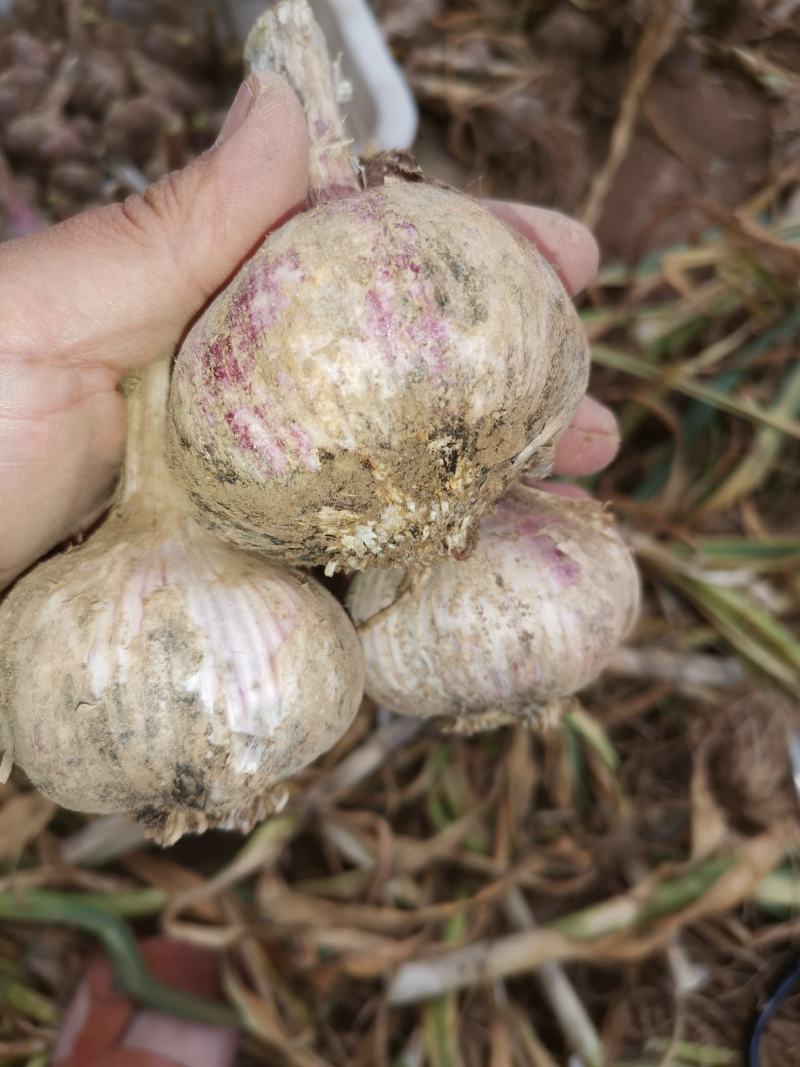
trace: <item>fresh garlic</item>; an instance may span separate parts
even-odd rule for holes
[[[355,632],[340,605],[311,577],[277,568],[255,555],[238,551],[215,539],[189,516],[169,476],[163,456],[169,362],[148,368],[131,390],[124,482],[109,518],[84,544],[45,561],[20,580],[0,606],[0,747],[23,768],[38,789],[65,807],[97,813],[123,812],[135,815],[161,843],[170,843],[184,833],[212,826],[246,828],[276,806],[276,785],[328,749],[344,732],[358,708],[363,688],[363,662]]]
[[[386,177],[383,185],[361,190],[348,153],[325,45],[304,0],[290,0],[266,15],[248,46],[251,66],[271,66],[289,79],[305,105],[312,142],[312,210],[296,216],[271,235],[194,326],[177,357],[171,400],[170,460],[204,523],[229,540],[291,563],[349,569],[423,561],[467,552],[480,516],[526,468],[540,476],[550,471],[555,439],[570,421],[586,386],[589,356],[578,316],[554,271],[529,242],[467,195],[429,183]]]
[[[347,599],[365,651],[367,694],[378,703],[401,714],[452,719],[456,728],[469,730],[538,715],[545,708],[591,683],[632,627],[638,614],[639,584],[634,561],[604,508],[594,501],[569,499],[520,484],[500,501],[494,513],[482,520],[474,553],[465,561],[442,560],[420,574],[401,570],[373,570],[355,575]]]

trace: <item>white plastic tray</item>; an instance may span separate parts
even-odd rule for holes
[[[411,147],[416,137],[418,117],[414,99],[402,73],[391,55],[379,26],[366,0],[309,0],[333,56],[341,56],[344,76],[354,85],[353,101],[347,105],[349,133],[354,137],[358,151],[368,146],[378,150]],[[227,0],[235,32],[243,41],[252,25],[265,9],[264,0]]]
[[[334,56],[341,55],[343,72],[354,88],[354,98],[348,106],[348,128],[358,151],[368,148],[379,150],[411,147],[416,135],[418,117],[413,95],[386,44],[379,26],[366,0],[309,0]],[[198,14],[210,6],[217,8],[236,36],[243,42],[250,28],[265,8],[265,0],[192,0]],[[150,10],[146,0],[111,0],[110,9],[118,17],[135,21],[146,20]],[[12,0],[0,0],[0,18],[9,15]]]

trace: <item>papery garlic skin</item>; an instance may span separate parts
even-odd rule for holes
[[[291,563],[351,569],[427,560],[466,551],[480,515],[526,467],[539,476],[550,470],[555,438],[569,423],[586,386],[589,355],[578,317],[556,274],[530,243],[470,197],[431,185],[388,181],[385,185],[325,203],[292,219],[271,236],[189,332],[174,369],[171,401],[170,460],[204,523],[231,541]]]
[[[201,831],[210,826],[246,829],[276,805],[276,785],[311,762],[341,737],[357,711],[363,691],[363,663],[357,636],[341,605],[311,577],[278,568],[255,555],[238,551],[214,538],[173,502],[177,492],[165,479],[160,448],[169,369],[150,370],[149,388],[161,397],[149,411],[131,410],[125,485],[121,500],[103,526],[82,545],[40,564],[18,582],[0,606],[0,744],[43,793],[67,808],[98,813],[124,812],[140,818],[155,839],[168,844],[187,831]]]
[[[638,615],[640,591],[635,562],[605,510],[594,501],[569,499],[519,484],[499,502],[495,512],[482,520],[474,553],[465,561],[443,560],[417,575],[399,570],[372,570],[354,576],[347,603],[359,631],[365,655],[367,695],[395,712],[422,717],[448,717],[463,729],[478,728],[516,717],[529,718],[544,707],[583,688],[597,677],[611,654],[631,630]]]
[[[155,535],[113,520],[85,547],[43,564],[12,591],[0,611],[0,705],[3,714],[2,743],[40,791],[66,808],[100,813],[125,812],[139,817],[162,839],[208,826],[246,827],[272,807],[268,793],[276,784],[306,766],[339,739],[359,707],[362,685],[361,655],[354,630],[333,598],[312,579],[276,568],[255,557],[227,549],[189,519]]]

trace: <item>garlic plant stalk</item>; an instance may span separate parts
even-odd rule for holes
[[[578,316],[554,271],[528,240],[496,218],[474,198],[421,180],[413,168],[383,175],[383,182],[360,188],[338,104],[343,84],[306,0],[285,0],[258,20],[245,50],[251,70],[274,70],[286,77],[304,105],[310,143],[310,210],[296,215],[270,235],[195,324],[177,356],[170,405],[169,461],[202,522],[222,537],[290,565],[323,566],[328,574],[374,566],[421,566],[443,555],[467,555],[482,515],[526,468],[542,477],[552,466],[555,440],[572,418],[588,381],[588,351]]]
[[[249,71],[277,73],[286,80],[298,96],[304,108],[310,141],[309,176],[309,203],[313,205],[321,201],[349,195],[361,191],[357,165],[351,153],[340,104],[346,103],[352,96],[352,87],[342,76],[339,63],[331,63],[323,34],[306,2],[279,3],[264,13],[251,30],[245,46],[245,61]]]
[[[344,732],[358,708],[363,686],[362,656],[352,626],[338,603],[310,577],[274,567],[258,556],[234,550],[210,535],[187,513],[164,462],[165,413],[171,366],[166,360],[148,367],[128,388],[128,430],[123,481],[110,515],[87,541],[44,562],[20,579],[0,607],[0,738],[8,760],[13,758],[41,791],[65,807],[95,813],[132,813],[162,844],[210,826],[247,828],[273,808],[282,795],[277,785],[330,747]]]

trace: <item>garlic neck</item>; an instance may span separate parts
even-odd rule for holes
[[[338,63],[331,63],[323,34],[306,0],[284,0],[273,9],[267,11],[255,25],[245,45],[245,59],[250,71],[278,73],[291,85],[304,107],[310,140],[309,179],[309,201],[311,205],[326,200],[349,196],[362,190],[339,105],[350,99],[352,88],[342,77]]]
[[[166,421],[171,372],[171,358],[164,358],[129,376],[125,383],[127,402],[127,429],[123,477],[118,499],[122,503],[138,494],[143,495],[152,505],[174,499],[175,495],[166,461]]]

